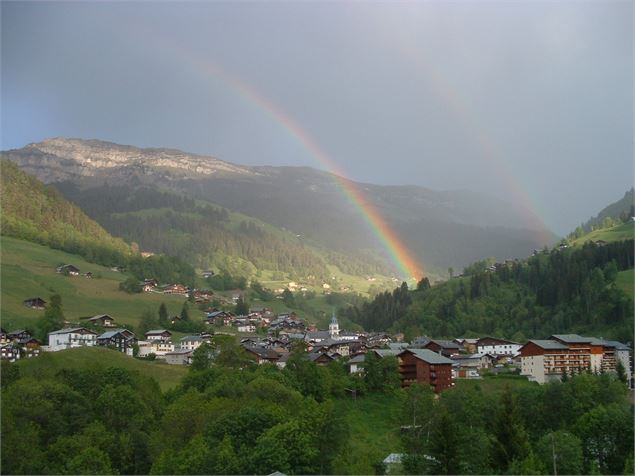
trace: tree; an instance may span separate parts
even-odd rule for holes
[[[536,455],[544,468],[548,468],[549,474],[559,475],[566,474],[583,474],[583,461],[582,444],[579,438],[569,432],[563,431],[556,431],[544,435],[538,442],[536,448]]]
[[[192,371],[197,371],[204,370],[208,369],[211,365],[212,361],[212,349],[207,343],[203,343],[193,352],[192,357],[192,363],[190,369]]]
[[[449,267],[448,269],[448,273],[451,279],[453,277],[454,271],[453,267]]]
[[[184,302],[180,315],[181,322],[187,322],[190,320],[189,313],[189,307],[187,302]]]
[[[513,461],[521,461],[529,456],[530,448],[528,437],[519,413],[516,396],[508,386],[504,391],[501,397],[500,407],[494,423],[494,434],[496,441],[493,450],[493,461],[496,468],[503,472],[510,471],[510,466]]]
[[[113,470],[109,456],[101,450],[92,446],[83,449],[68,461],[65,470],[62,474],[79,475],[91,475],[118,474]]]
[[[429,472],[429,461],[427,453],[429,449],[432,428],[434,408],[434,394],[429,386],[423,386],[416,383],[407,388],[404,396],[403,411],[401,420],[403,424],[402,443],[406,454],[403,460],[404,470],[410,474],[424,474]]]
[[[241,316],[245,316],[249,314],[249,306],[248,302],[244,299],[242,295],[240,295],[236,304],[235,309],[235,314]]]
[[[419,291],[425,291],[429,289],[431,287],[429,279],[427,277],[423,277],[417,284],[417,288],[415,288]]]
[[[143,287],[139,281],[139,280],[133,277],[129,277],[124,281],[119,283],[119,289],[128,293],[140,293],[143,291]]]
[[[623,364],[621,360],[618,359],[616,369],[618,380],[626,384],[627,382],[627,375]]]
[[[145,310],[142,314],[137,327],[138,334],[142,336],[143,335],[150,330],[156,329],[158,326],[157,318],[153,312],[149,310]]]
[[[56,294],[50,296],[50,300],[43,316],[39,320],[37,324],[39,339],[43,342],[48,342],[48,333],[61,329],[64,325],[64,316],[62,308],[62,300],[60,295]]]
[[[287,305],[292,307],[295,306],[295,301],[293,293],[287,288],[285,288],[282,294],[283,300]]]
[[[158,314],[158,322],[160,326],[165,327],[167,326],[169,319],[167,307],[165,303],[161,303],[159,307]]]

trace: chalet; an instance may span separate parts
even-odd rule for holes
[[[105,315],[96,315],[91,317],[85,319],[94,326],[109,327],[114,327],[114,318],[108,315],[104,314]]]
[[[195,350],[203,344],[209,340],[199,335],[190,335],[184,337],[180,339],[180,350]]]
[[[346,364],[349,368],[350,374],[359,373],[363,371],[363,365],[365,361],[366,354],[357,354],[350,359]]]
[[[241,323],[237,325],[237,331],[243,333],[252,333],[256,332],[256,327],[254,324],[248,323]]]
[[[80,273],[80,269],[71,264],[65,264],[67,265],[62,265],[56,268],[56,272],[60,274],[67,274],[73,276],[78,276]]]
[[[430,341],[430,340],[432,340],[427,337],[423,336],[419,336],[412,341],[410,345],[410,348],[417,348],[421,349],[425,347]]]
[[[230,312],[215,309],[209,312],[208,311],[205,322],[207,324],[212,324],[228,326],[233,322],[235,316]]]
[[[477,352],[482,354],[505,355],[513,356],[513,355],[517,354],[521,347],[521,344],[508,340],[490,337],[484,337],[477,340]]]
[[[453,386],[452,377],[452,360],[428,349],[407,349],[398,354],[400,363],[399,370],[403,388],[415,383],[431,385],[435,393],[438,393]]]
[[[277,367],[282,369],[286,367],[286,364],[290,356],[290,352],[282,352],[284,353],[280,353],[280,357],[279,358],[276,362]]]
[[[16,342],[22,340],[30,339],[32,337],[29,331],[21,329],[7,333],[7,340],[12,342]]]
[[[339,357],[337,354],[321,353],[309,353],[305,354],[307,359],[315,363],[320,366],[325,366]]]
[[[33,297],[35,298],[30,298],[23,301],[23,305],[29,308],[37,310],[44,310],[47,303],[46,301],[39,297]]]
[[[421,348],[427,349],[442,355],[449,358],[450,356],[459,354],[460,347],[457,343],[453,341],[443,340],[431,340]]]
[[[172,335],[170,331],[163,329],[159,329],[157,330],[151,330],[145,333],[146,340],[153,341],[169,341]]]
[[[329,338],[313,346],[313,352],[318,352],[335,354],[335,353],[345,357],[351,354],[351,345],[356,344],[349,341],[345,341],[332,339]]]
[[[213,299],[214,293],[210,290],[195,290],[190,293],[193,297],[196,303],[204,303],[208,302]]]
[[[152,292],[157,288],[159,284],[157,280],[153,279],[145,279],[142,284],[142,288],[144,292]]]
[[[93,273],[89,271],[90,272],[86,272],[83,276],[88,279],[92,279],[93,275]]]
[[[602,247],[607,245],[609,243],[604,240],[595,240],[593,243],[597,246]]]
[[[276,363],[281,356],[281,354],[270,349],[263,348],[257,347],[244,347],[247,354],[255,360],[258,364],[269,363]]]
[[[32,337],[28,337],[14,342],[18,349],[21,358],[28,358],[35,357],[40,355],[41,347],[41,343],[39,340]]]
[[[457,378],[477,378],[480,376],[477,370],[493,367],[495,360],[494,356],[487,354],[480,354],[463,355],[455,355],[451,357],[455,365],[454,368],[454,376]]]
[[[166,286],[162,288],[163,293],[166,294],[174,294],[187,296],[189,293],[189,289],[185,286],[181,284],[173,284],[169,285],[166,285]]]
[[[1,328],[0,329],[0,344],[4,344],[8,342],[9,342],[8,335],[5,329]]]
[[[453,340],[465,351],[470,354],[473,354],[477,353],[477,347],[478,339],[472,338],[458,338]]]
[[[192,356],[193,351],[185,349],[183,350],[174,350],[176,351],[166,353],[165,356],[166,363],[173,365],[187,365],[191,364]]]
[[[207,270],[202,272],[202,277],[206,279],[211,277],[214,276],[215,273],[214,272],[210,270]]]
[[[103,333],[97,337],[97,345],[116,348],[117,350],[130,356],[133,356],[133,348],[137,341],[134,334],[130,331],[126,329],[115,329]]]
[[[97,339],[97,333],[82,327],[76,328],[67,328],[52,332],[48,334],[48,351],[58,351],[66,349],[87,346],[95,346]]]
[[[14,362],[20,358],[20,353],[18,347],[13,343],[7,343],[3,344],[0,344],[0,360],[6,360],[10,362]]]

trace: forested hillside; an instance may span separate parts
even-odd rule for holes
[[[15,163],[5,160],[0,160],[1,193],[0,197],[2,234],[46,245],[54,248],[81,255],[92,261],[107,265],[120,265],[136,252],[121,239],[114,238],[98,224],[86,216],[78,206],[68,203],[58,191],[52,187],[43,185],[39,180],[19,170]]]
[[[68,202],[55,188],[43,185],[39,180],[19,170],[12,162],[0,160],[0,171],[2,190],[0,197],[2,235],[9,236],[40,244],[81,256],[90,262],[106,266],[124,266],[138,279],[150,276],[163,282],[180,282],[193,285],[195,276],[192,266],[173,256],[155,256],[145,259],[140,256],[137,246],[131,246],[121,239],[113,237],[103,228],[84,213],[79,207]]]
[[[595,228],[606,228],[610,221],[625,221],[635,215],[635,190],[632,188],[627,191],[621,199],[607,206],[603,209],[594,217],[585,222],[581,227],[586,232],[592,231]],[[606,219],[610,220],[608,223]]]
[[[426,280],[420,282],[417,291],[409,291],[404,286],[390,293],[380,294],[371,302],[358,307],[350,307],[341,311],[351,320],[360,324],[367,330],[381,330],[404,331],[409,339],[418,335],[450,338],[474,335],[491,335],[510,338],[519,341],[530,338],[543,338],[555,333],[577,333],[631,341],[633,333],[633,300],[616,281],[619,272],[633,268],[633,239],[600,246],[589,242],[579,248],[555,250],[532,257],[525,261],[517,261],[498,266],[495,271],[484,270],[431,287]]]
[[[69,182],[55,184],[68,199],[82,206],[87,214],[99,222],[112,234],[136,243],[144,250],[176,256],[202,268],[210,267],[228,269],[233,273],[249,276],[263,269],[288,273],[296,278],[312,276],[322,279],[329,276],[325,260],[318,252],[290,233],[273,229],[247,217],[240,218],[224,209],[174,193],[158,190],[145,186],[120,185],[116,186],[107,184],[83,190]],[[353,274],[374,274],[388,271],[378,260],[373,267],[373,259],[349,261],[336,253],[330,253],[327,260],[337,265],[343,272]]]

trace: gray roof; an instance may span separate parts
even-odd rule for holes
[[[630,350],[630,348],[626,345],[620,342],[616,341],[603,341],[603,345],[607,347],[613,347],[617,350]]]
[[[103,315],[96,315],[94,316],[89,318],[88,320],[92,321],[95,320],[99,320],[103,318],[107,318],[108,319],[113,320],[115,319],[106,314],[101,314]]]
[[[358,354],[350,359],[348,362],[348,364],[352,364],[361,363],[365,361],[366,354]]]
[[[150,330],[145,333],[147,335],[161,334],[165,332],[170,332],[171,335],[171,333],[170,331],[163,329],[157,329],[153,330]]]
[[[444,348],[451,348],[458,349],[460,346],[456,342],[448,340],[438,340],[434,339],[429,342],[430,343],[435,343],[440,346]]]
[[[529,340],[528,343],[532,343],[544,349],[549,350],[559,350],[568,349],[568,347],[560,342],[553,340]]]
[[[434,352],[430,350],[426,349],[407,349],[402,351],[399,355],[409,352],[413,354],[416,357],[430,364],[453,364],[452,360]]]
[[[180,339],[180,341],[201,341],[205,340],[200,336],[196,335],[188,335],[190,336],[185,336]]]
[[[60,330],[48,333],[48,335],[64,334],[69,333],[81,331],[86,331],[86,333],[96,334],[96,333],[92,331],[82,327],[75,327],[77,328],[72,328],[60,329]]]
[[[404,349],[374,349],[373,352],[375,352],[378,356],[382,358],[392,356],[396,356],[401,353]]]
[[[567,343],[571,344],[576,343],[590,343],[593,338],[583,337],[576,334],[564,334],[562,335],[552,335],[551,338]]]
[[[97,339],[109,339],[120,333],[120,330],[113,330],[105,332],[97,337],[99,338]]]

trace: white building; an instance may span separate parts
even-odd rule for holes
[[[138,357],[146,357],[154,353],[156,357],[160,359],[164,359],[166,354],[175,351],[175,346],[172,342],[168,341],[154,340],[147,340],[137,342],[139,349]]]
[[[97,333],[85,328],[80,327],[78,328],[73,328],[63,329],[49,333],[48,336],[48,351],[58,351],[66,349],[87,346],[95,346],[97,342]]]
[[[180,350],[195,350],[208,340],[200,336],[196,335],[189,335],[191,336],[186,336],[180,339]]]
[[[479,338],[477,342],[477,353],[483,354],[504,355],[509,355],[511,356],[516,355],[522,346],[521,344],[512,341],[489,337]]]

